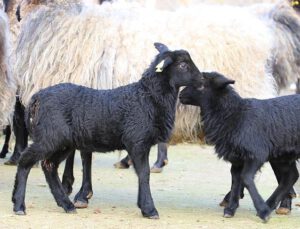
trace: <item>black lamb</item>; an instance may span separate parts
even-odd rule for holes
[[[245,99],[240,97],[229,84],[233,84],[233,81],[218,73],[213,72],[211,73],[203,73],[204,80],[204,84],[194,87],[186,87],[180,94],[180,101],[185,104],[200,106],[204,130],[207,141],[215,146],[215,150],[218,156],[226,161],[230,161],[232,165],[231,169],[232,181],[231,193],[228,205],[224,210],[224,216],[233,216],[238,206],[241,187],[243,185],[248,189],[259,217],[265,221],[267,221],[272,210],[276,208],[282,198],[285,197],[292,188],[299,176],[296,166],[296,161],[300,156],[300,95],[292,95],[263,100],[253,99]],[[266,161],[269,161],[277,166],[278,175],[285,179],[280,179],[278,187],[266,202],[261,197],[256,188],[254,181],[254,177],[256,173]]]
[[[37,161],[42,160],[42,168],[53,195],[58,205],[62,207],[67,212],[75,212],[75,206],[69,199],[64,190],[58,176],[57,170],[59,163],[67,157],[69,153],[77,149],[83,152],[105,152],[126,149],[132,159],[133,164],[138,177],[138,193],[137,204],[144,216],[150,218],[158,218],[158,213],[154,205],[150,191],[149,180],[150,171],[149,164],[149,152],[151,147],[159,142],[166,142],[170,137],[174,123],[176,103],[180,87],[201,83],[203,79],[202,75],[193,62],[188,52],[184,50],[170,51],[164,44],[154,43],[159,53],[138,82],[110,90],[97,90],[68,83],[56,85],[40,91],[33,96],[29,105],[26,109],[25,119],[27,127],[33,142],[22,154],[19,161],[12,198],[14,205],[14,213],[19,214],[25,214],[25,191],[27,178],[31,168]]]

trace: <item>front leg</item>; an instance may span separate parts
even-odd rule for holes
[[[255,160],[248,160],[244,162],[244,166],[242,170],[241,177],[243,183],[248,190],[251,197],[254,205],[257,211],[257,215],[266,223],[269,219],[271,213],[271,209],[269,207],[258,192],[254,182],[254,177],[256,173],[261,167],[264,164],[260,162]]]
[[[168,164],[167,149],[168,151],[168,144],[164,142],[159,142],[157,148],[158,148],[157,159],[152,168],[151,169],[151,173],[161,173],[163,169],[164,166]]]
[[[138,177],[138,182],[139,186],[138,191],[138,197],[137,204],[139,208],[140,208],[143,215],[145,217],[152,219],[158,219],[159,217],[158,213],[154,205],[150,189],[150,183],[149,185],[150,178],[149,155],[150,148],[151,146],[146,147],[144,142],[134,146],[129,149],[128,151],[132,160],[133,164],[134,167]]]
[[[232,164],[231,169],[232,180],[232,184],[229,201],[227,206],[225,207],[224,212],[224,216],[225,218],[229,218],[234,216],[235,212],[239,205],[240,193],[243,188],[241,181],[241,172],[243,168],[243,166],[241,165],[236,165]]]
[[[25,209],[26,211],[25,202],[25,197],[26,187],[28,176],[32,167],[38,160],[37,156],[35,155],[38,155],[38,150],[37,152],[38,147],[35,147],[34,143],[26,149],[23,153],[19,162],[15,179],[15,182],[12,196],[13,208],[15,214],[20,215],[24,215],[26,214]]]

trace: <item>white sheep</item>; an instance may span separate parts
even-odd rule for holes
[[[43,6],[29,14],[22,26],[16,50],[17,54],[14,72],[20,81],[20,94],[22,102],[26,105],[34,93],[45,87],[64,82],[70,82],[96,88],[114,88],[137,80],[153,54],[152,43],[156,41],[167,43],[174,47],[181,47],[190,51],[200,69],[212,69],[223,72],[237,80],[236,89],[244,96],[256,96],[262,98],[268,98],[276,95],[274,80],[267,65],[271,52],[273,40],[269,28],[256,17],[244,9],[238,7],[201,5],[191,8],[183,8],[177,11],[171,12],[145,8],[135,3],[115,2],[113,4],[107,3],[100,6],[68,3]],[[177,140],[184,141],[193,141],[198,139],[200,127],[199,111],[195,108],[178,105],[174,135]]]

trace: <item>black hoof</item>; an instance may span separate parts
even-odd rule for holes
[[[223,207],[227,207],[228,203],[226,200],[221,200],[223,201],[219,203],[219,206]]]
[[[75,208],[74,209],[66,210],[66,213],[71,214],[77,214],[77,212]]]
[[[18,152],[14,152],[13,155],[9,158],[10,159],[3,164],[8,165],[17,165],[18,163],[18,161],[20,157],[20,153]]]
[[[115,168],[120,169],[127,169],[131,166],[129,164],[123,163],[121,161],[114,164],[114,166]]]
[[[73,190],[72,187],[74,180],[72,181],[67,178],[63,177],[62,185],[66,194],[69,195],[71,194]]]
[[[17,161],[9,159],[8,161],[4,162],[4,165],[14,166],[17,165]]]
[[[5,158],[7,153],[5,153],[1,152],[0,154],[0,158]]]
[[[269,208],[262,211],[263,212],[258,213],[258,215],[262,220],[264,223],[268,222],[270,218],[271,211]]]
[[[236,207],[235,209],[229,208],[226,207],[224,210],[224,217],[227,218],[231,218],[235,215]]]
[[[269,214],[268,216],[267,216],[262,219],[263,223],[267,223],[271,217],[270,216]]]
[[[146,218],[153,219],[159,219],[159,215],[156,209],[154,208],[153,210],[149,211],[145,212],[147,211],[142,211],[142,215]]]

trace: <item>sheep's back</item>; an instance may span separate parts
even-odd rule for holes
[[[227,160],[236,160],[239,158],[247,159],[251,158],[255,158],[263,162],[269,160],[279,160],[282,156],[285,158],[289,157],[294,158],[300,158],[300,123],[299,119],[300,115],[300,95],[293,95],[291,96],[285,96],[267,100],[259,100],[253,99],[245,100],[248,104],[245,108],[240,110],[239,118],[235,118],[235,124],[231,127],[227,125],[227,129],[218,133],[219,136],[216,142],[216,150],[219,156]]]
[[[141,140],[145,141],[152,145],[157,142],[158,137],[164,137],[156,131],[154,109],[148,94],[144,93],[140,85],[136,83],[114,89],[102,90],[98,90],[68,83],[64,83],[41,90],[32,97],[29,107],[26,112],[27,125],[34,142],[43,142],[43,138],[48,139],[51,145],[61,145],[58,143],[71,146],[77,149],[84,150],[104,152],[120,149],[124,149],[125,144],[132,144]],[[159,125],[159,129],[165,127]]]

